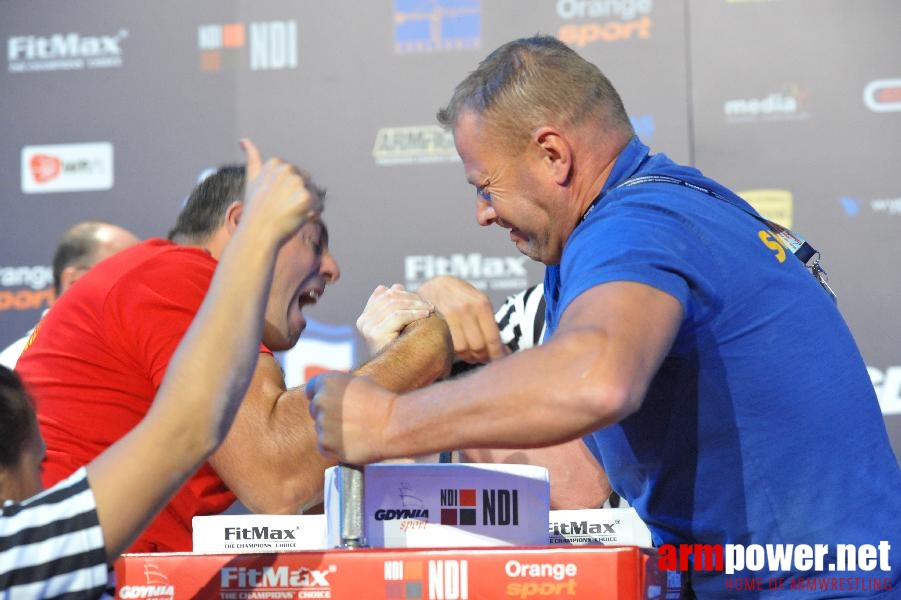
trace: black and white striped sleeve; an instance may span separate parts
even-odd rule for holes
[[[88,482],[86,468],[81,468],[68,478],[49,489],[21,503],[6,503],[0,515],[0,597],[12,599],[51,598],[57,599],[98,598],[106,591],[109,579],[106,552],[96,509],[95,499]]]
[[[501,341],[513,351],[525,349],[537,346],[541,342],[545,332],[545,302],[543,290],[543,284],[538,284],[509,297],[494,315],[500,331]]]

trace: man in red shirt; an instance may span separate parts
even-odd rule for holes
[[[88,462],[134,427],[149,410],[175,349],[201,304],[219,259],[241,220],[243,207],[244,168],[227,166],[202,182],[194,189],[167,240],[151,239],[118,254],[91,270],[64,296],[42,322],[16,368],[36,400],[41,431],[47,445],[43,477],[48,487]],[[321,502],[324,469],[334,463],[320,456],[305,394],[299,389],[286,389],[282,372],[271,352],[293,347],[305,325],[302,307],[313,304],[339,276],[339,267],[329,251],[326,225],[320,218],[311,219],[280,248],[271,282],[259,357],[253,378],[226,441],[182,488],[132,547],[131,552],[190,551],[192,516],[220,513],[237,499],[255,513],[298,513]],[[400,392],[429,383],[448,372],[452,353],[449,331],[442,318],[432,315],[428,304],[412,294],[403,294],[398,304],[425,317],[411,324],[391,346],[356,371]],[[300,173],[319,213],[325,194],[306,174]]]

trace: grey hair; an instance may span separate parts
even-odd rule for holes
[[[597,67],[580,56],[565,44],[554,37],[537,35],[506,43],[488,55],[457,87],[449,103],[437,113],[438,122],[447,129],[453,129],[462,113],[471,111],[484,118],[487,125],[509,142],[524,144],[534,129],[543,124],[575,125],[592,118],[603,126],[617,130],[630,137],[635,134],[620,96],[606,76]]]

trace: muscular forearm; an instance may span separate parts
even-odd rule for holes
[[[394,401],[386,427],[380,458],[415,455],[455,448],[532,448],[565,442],[624,417],[621,382],[625,377],[615,373],[604,374],[608,369],[603,358],[589,357],[592,340],[576,335],[575,339],[558,341],[513,355],[485,366],[471,375],[398,396]]]
[[[450,370],[453,358],[453,345],[449,330],[443,318],[436,315],[432,315],[427,318],[412,322],[405,328],[401,336],[396,339],[381,352],[355,371],[355,375],[368,376],[385,388],[397,392],[403,392],[416,389],[429,384],[446,375]]]
[[[564,442],[620,421],[640,408],[648,386],[667,353],[682,323],[682,306],[674,297],[641,283],[613,282],[587,290],[569,305],[557,331],[546,344],[491,363],[470,376],[401,395],[393,400],[382,438],[381,458],[421,454],[453,448],[533,448]]]

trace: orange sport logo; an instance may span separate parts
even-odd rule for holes
[[[43,265],[33,266],[0,266],[0,308],[0,312],[16,310],[42,310],[49,307],[55,299],[55,292],[52,286],[53,276],[51,267]]]
[[[603,0],[556,0],[556,14],[561,20],[569,22],[559,28],[557,36],[562,42],[577,48],[582,48],[597,42],[614,42],[635,39],[647,39],[651,37],[653,0],[632,0],[627,2]]]
[[[650,31],[652,22],[648,15],[637,20],[624,22],[613,21],[604,23],[570,24],[561,26],[558,33],[558,39],[567,44],[579,48],[583,48],[595,42],[612,42],[637,38],[642,39],[647,39],[651,37]]]

